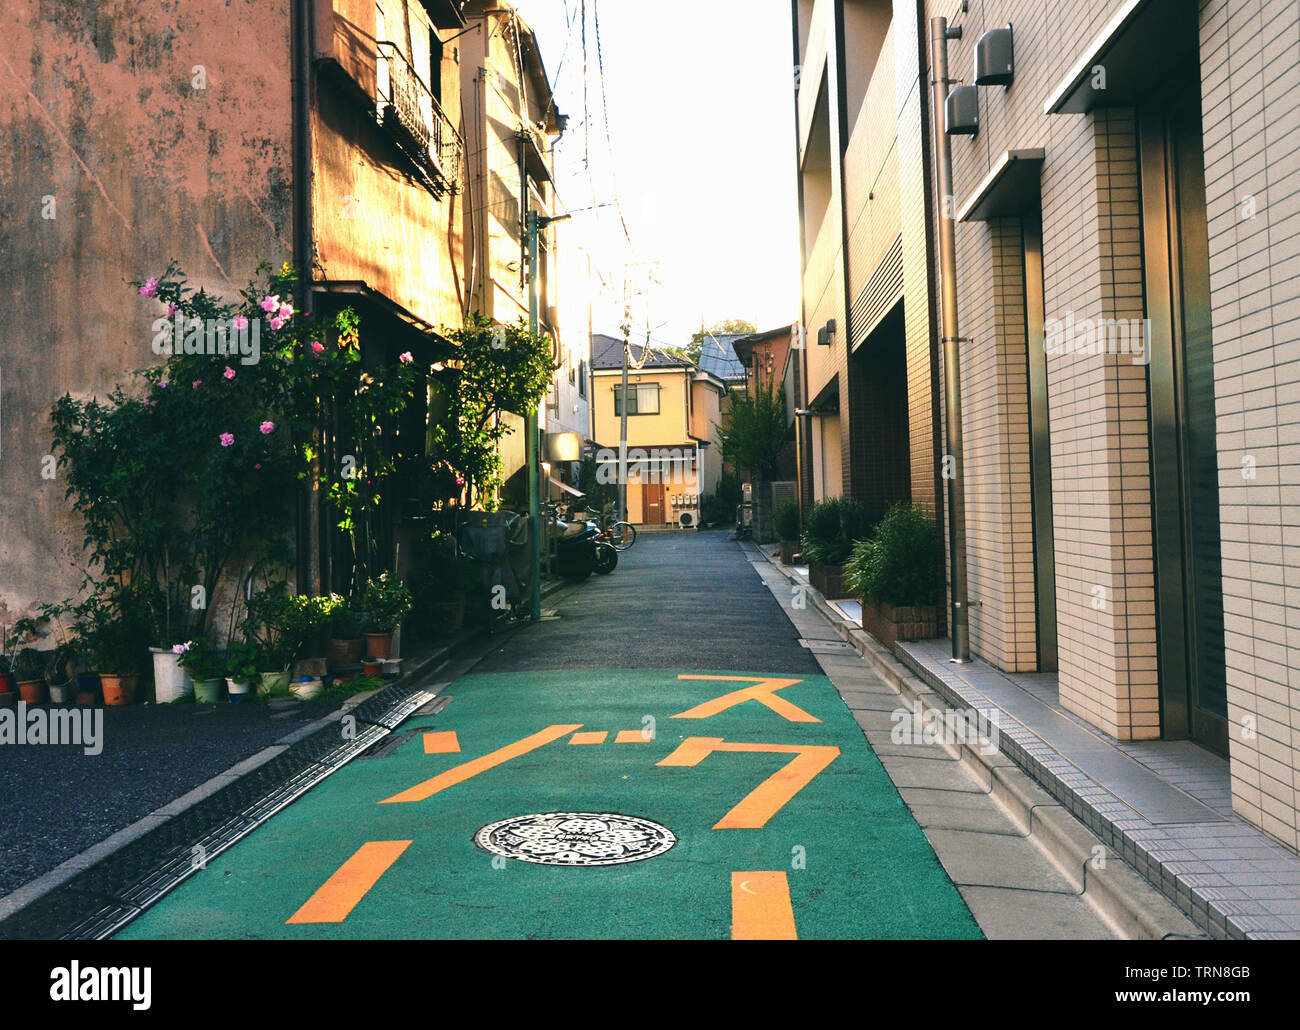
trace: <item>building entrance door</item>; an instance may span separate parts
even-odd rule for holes
[[[663,483],[642,483],[643,513],[644,523],[648,525],[661,526],[665,524],[665,488]]]
[[[1208,245],[1199,75],[1193,67],[1164,84],[1138,110],[1142,229],[1146,311],[1150,333],[1148,374],[1158,649],[1162,735],[1168,738],[1193,738],[1224,755],[1228,744],[1214,376],[1211,330]]]

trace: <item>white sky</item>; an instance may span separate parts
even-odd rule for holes
[[[586,0],[588,101],[591,115],[584,138],[579,0],[516,0],[516,8],[536,32],[560,111],[571,119],[556,149],[557,189],[569,210],[613,201],[615,179],[634,250],[631,258],[615,207],[579,214],[556,227],[557,246],[582,245],[596,254],[606,281],[621,296],[625,261],[660,261],[650,298],[649,323],[655,343],[684,345],[700,324],[732,317],[756,321],[760,330],[788,324],[798,318],[799,280],[792,68],[789,0]],[[599,12],[611,146],[606,143],[593,12]],[[621,304],[595,312],[595,331],[617,334]],[[643,340],[647,322],[645,297],[633,303],[633,339]],[[586,151],[596,199],[583,160]],[[642,288],[648,270],[638,270]]]

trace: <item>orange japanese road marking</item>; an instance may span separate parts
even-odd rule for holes
[[[616,743],[637,742],[649,742],[654,738],[644,730],[633,730],[622,730],[618,732],[615,741]]]
[[[380,802],[384,804],[422,801],[447,788],[465,781],[481,773],[541,747],[561,737],[580,729],[582,724],[554,725],[495,751],[457,766]]]
[[[429,754],[459,753],[461,750],[456,731],[441,731],[425,732],[423,735],[424,753]]]
[[[765,780],[722,818],[713,828],[760,828],[793,797],[832,762],[841,753],[838,747],[826,745],[792,745],[749,743],[727,743],[722,738],[688,737],[670,755],[658,762],[657,766],[693,767],[715,751],[792,753],[795,757],[783,767]]]
[[[816,718],[774,692],[804,681],[797,679],[682,674],[678,676],[678,680],[702,680],[747,682],[756,684],[718,697],[671,717],[674,718],[707,718],[727,709],[752,700],[760,703],[792,722],[821,722]]]
[[[795,940],[797,936],[787,877],[785,871],[732,872],[732,940]]]
[[[308,900],[287,922],[287,924],[336,923],[344,921],[352,910],[413,841],[374,841],[363,844]]]
[[[575,733],[570,739],[569,745],[594,745],[603,744],[608,736],[608,731],[587,731]]]

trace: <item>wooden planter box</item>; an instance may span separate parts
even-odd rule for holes
[[[867,601],[864,597],[862,607],[862,626],[887,647],[892,648],[896,642],[937,637],[937,606],[917,607],[898,607]]]
[[[780,542],[780,561],[786,565],[792,565],[799,550],[799,540],[786,540],[782,539]]]
[[[842,598],[848,596],[848,590],[844,581],[844,567],[840,565],[826,565],[819,563],[810,563],[809,570],[809,580],[812,586],[819,591],[828,599]]]

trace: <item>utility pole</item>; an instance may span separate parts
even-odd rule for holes
[[[542,400],[529,411],[526,420],[526,462],[528,470],[529,513],[532,530],[532,598],[530,619],[534,622],[540,620],[541,536],[541,498],[539,412]],[[570,215],[550,216],[539,216],[536,210],[530,209],[526,215],[527,234],[529,323],[531,332],[535,337],[540,330],[539,294],[538,281],[540,276],[539,257],[539,237],[541,229],[555,222],[567,219]]]
[[[627,284],[625,276],[625,299],[623,323],[621,327],[623,336],[620,405],[620,433],[618,475],[618,521],[625,521],[627,517],[627,500],[626,495],[627,483],[628,419],[628,383],[630,316],[630,307],[627,301]]]
[[[960,379],[960,364],[954,230],[955,211],[952,190],[951,145],[943,123],[948,79],[947,43],[949,39],[961,39],[961,27],[948,27],[946,18],[934,17],[929,20],[929,52],[931,75],[931,106],[937,176],[938,208],[937,232],[939,253],[947,447],[953,466],[947,478],[948,532],[951,569],[951,612],[950,625],[953,662],[964,663],[970,661],[964,504],[964,479]]]

